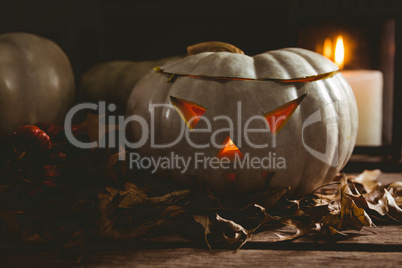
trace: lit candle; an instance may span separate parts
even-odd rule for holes
[[[382,143],[382,111],[383,89],[383,76],[381,72],[376,70],[343,70],[341,72],[350,85],[354,93],[357,102],[359,125],[356,143],[359,146],[380,146]],[[336,43],[335,54],[334,61],[342,70],[344,63],[344,49],[342,36],[338,36]]]

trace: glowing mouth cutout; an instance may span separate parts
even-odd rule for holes
[[[263,114],[269,127],[271,131],[274,135],[278,133],[283,127],[285,125],[301,102],[307,94],[308,93],[306,93],[296,99],[289,102],[277,108],[276,109],[265,114]]]
[[[238,175],[239,174],[233,173],[228,173],[230,174],[225,174],[225,177],[228,182],[232,184],[234,184],[236,182]]]
[[[189,102],[182,99],[176,98],[172,96],[170,96],[171,103],[172,103],[174,107],[186,124],[190,129],[194,129],[195,127],[199,121],[201,116],[205,113],[207,109],[201,106],[194,103]]]

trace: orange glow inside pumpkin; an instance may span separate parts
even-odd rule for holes
[[[272,133],[275,134],[279,132],[287,122],[290,118],[303,99],[306,95],[306,92],[305,94],[296,99],[285,104],[279,107],[274,110],[264,114],[264,116]]]
[[[223,146],[220,150],[217,155],[218,158],[222,158],[225,157],[232,161],[235,159],[236,155],[240,158],[241,158],[245,157],[243,155],[238,148],[233,142],[230,138],[229,136],[224,140],[223,145]]]
[[[170,98],[173,105],[181,117],[185,122],[187,126],[191,129],[195,128],[195,127],[199,121],[201,116],[206,112],[206,108],[203,107],[194,103],[193,103],[177,98],[171,96]]]
[[[238,174],[232,173],[228,173],[230,174],[225,174],[225,176],[226,180],[230,183],[234,183],[236,180],[238,176]]]

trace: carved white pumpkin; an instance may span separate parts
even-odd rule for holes
[[[133,151],[144,158],[151,157],[157,160],[177,157],[192,162],[186,170],[175,165],[156,168],[156,174],[173,180],[184,187],[207,187],[219,194],[253,193],[268,187],[291,187],[289,195],[298,196],[308,193],[331,180],[347,162],[354,147],[357,130],[357,109],[353,92],[334,63],[316,53],[298,48],[286,48],[257,55],[252,57],[237,53],[225,52],[202,52],[168,64],[148,74],[135,87],[128,101],[126,116],[136,115],[145,119],[151,132],[144,145]],[[138,142],[145,134],[137,121],[132,121],[127,127],[127,135],[131,142]],[[227,158],[229,167],[213,168],[210,163],[203,167],[207,157],[213,160]],[[189,139],[184,136],[173,145],[166,148],[156,148],[152,143],[152,131],[155,144],[168,144],[180,137],[183,130]],[[250,131],[245,134],[245,129],[259,129],[259,133]],[[151,107],[168,103],[171,107]],[[194,144],[204,146],[195,149]],[[234,164],[243,161],[243,166]]]

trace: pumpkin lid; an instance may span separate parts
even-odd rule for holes
[[[338,66],[328,59],[317,53],[305,49],[297,48],[285,48],[251,56],[236,53],[224,52],[203,52],[189,56],[183,59],[173,62],[168,63],[160,69],[164,73],[177,75],[206,77],[215,78],[234,78],[252,80],[291,80],[311,78],[319,76],[322,78],[332,75],[339,70]]]

